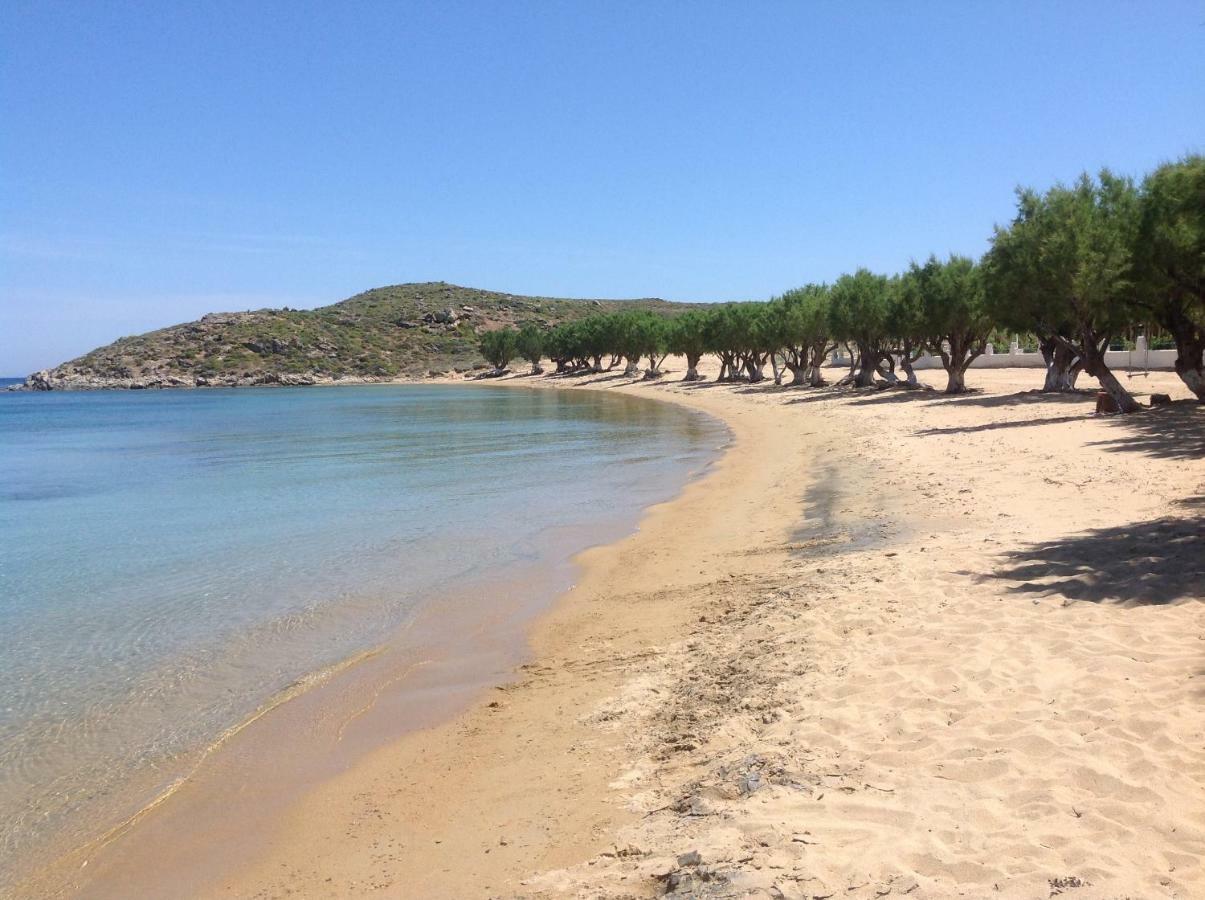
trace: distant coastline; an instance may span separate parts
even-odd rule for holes
[[[337,383],[375,383],[418,379],[486,369],[477,349],[480,333],[527,323],[547,327],[602,311],[642,308],[672,315],[696,305],[655,299],[613,300],[530,297],[433,282],[375,288],[335,304],[311,310],[269,309],[241,312],[210,313],[198,320],[120,339],[62,364],[30,374],[20,385],[30,391],[275,386],[303,386]]]

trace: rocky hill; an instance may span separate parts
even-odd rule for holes
[[[690,306],[656,299],[628,300],[574,300],[510,295],[435,282],[398,285],[373,289],[332,305],[312,310],[271,309],[206,315],[199,320],[121,339],[54,368],[31,374],[23,387],[30,390],[316,384],[337,381],[376,381],[485,367],[477,351],[477,335],[484,331],[531,322],[546,326],[600,312],[635,307],[673,312]]]

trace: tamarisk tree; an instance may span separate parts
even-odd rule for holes
[[[792,385],[807,385],[818,387],[825,385],[821,368],[828,354],[836,345],[832,340],[828,316],[831,288],[822,284],[810,284],[788,291],[770,305],[767,314],[776,324],[779,347],[784,357],[784,365],[792,374]]]
[[[691,310],[670,320],[666,325],[666,348],[670,353],[683,356],[686,361],[687,369],[683,381],[696,381],[701,379],[697,369],[700,361],[707,349],[705,334],[706,314],[695,310]]]
[[[494,374],[502,374],[518,351],[518,333],[512,328],[504,328],[485,332],[479,336],[479,349],[482,355],[494,368]]]
[[[856,346],[859,358],[853,384],[858,387],[872,386],[878,366],[885,355],[884,345],[887,336],[889,288],[887,278],[860,267],[855,273],[841,276],[833,286],[831,297],[831,320],[835,336]]]
[[[658,378],[663,374],[660,367],[669,353],[668,342],[668,321],[663,317],[650,312],[642,312],[635,315],[632,326],[636,334],[635,340],[639,347],[640,354],[648,360],[648,367],[644,373],[644,378],[649,379]]]
[[[707,349],[719,357],[721,368],[716,380],[721,382],[741,380],[744,367],[743,325],[738,304],[730,303],[708,311],[704,325],[704,333]]]
[[[549,331],[545,338],[545,351],[556,367],[556,374],[568,373],[586,364],[582,344],[580,323],[562,323]]]
[[[1103,170],[1096,180],[1085,174],[1072,186],[1057,185],[1042,195],[1026,188],[1018,192],[1018,215],[1007,229],[996,229],[992,249],[1001,248],[993,265],[1016,316],[1029,320],[1032,330],[1082,362],[1084,371],[1098,379],[1121,412],[1134,412],[1140,407],[1104,361],[1108,341],[1135,320],[1131,276],[1131,253],[1137,221],[1138,197],[1132,181]]]
[[[616,342],[615,316],[599,315],[585,318],[573,324],[575,341],[581,362],[576,368],[583,369],[596,373],[603,372],[602,356],[612,353]],[[609,366],[614,367],[617,360],[613,357]]]
[[[520,329],[516,337],[516,349],[519,356],[531,364],[531,375],[537,375],[544,374],[540,364],[544,354],[545,334],[540,328],[532,324],[527,324]]]
[[[914,293],[915,308],[919,316],[920,329],[927,337],[928,349],[940,358],[947,375],[946,394],[954,394],[966,392],[965,373],[975,359],[984,352],[993,323],[988,311],[979,267],[970,258],[954,255],[944,262],[931,255],[923,266],[913,263],[904,277],[906,289]]]
[[[997,228],[992,246],[982,259],[981,270],[986,303],[995,322],[1010,331],[1033,332],[1046,366],[1042,392],[1069,392],[1075,390],[1078,377],[1083,369],[1083,361],[1071,348],[1070,339],[1074,333],[1070,319],[1058,318],[1066,312],[1057,295],[1047,301],[1040,295],[1046,286],[1024,281],[1027,264],[1023,257],[1027,249],[1020,241],[1009,240],[1011,236],[1006,229]],[[1044,315],[1034,316],[1035,309],[1045,309]]]
[[[610,340],[609,347],[614,357],[622,358],[625,362],[624,376],[634,376],[640,373],[640,358],[645,355],[645,350],[657,323],[649,321],[658,317],[642,310],[620,313],[610,318]]]
[[[900,367],[904,370],[907,387],[917,387],[918,381],[913,365],[928,349],[929,343],[916,273],[912,269],[889,279],[886,325],[890,350],[885,356],[886,370],[879,370],[886,380],[895,384],[899,379],[894,372],[894,361],[898,356]]]
[[[1196,155],[1158,168],[1145,179],[1140,200],[1140,213],[1134,251],[1134,269],[1138,304],[1172,335],[1177,349],[1175,371],[1200,400],[1205,401],[1205,257],[1205,156]]]

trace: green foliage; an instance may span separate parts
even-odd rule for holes
[[[855,273],[843,275],[834,284],[831,295],[830,320],[834,335],[839,340],[851,341],[865,347],[874,348],[881,344],[888,334],[891,295],[887,277],[860,267]]]
[[[1018,214],[1007,229],[997,228],[986,265],[992,311],[1002,323],[1023,330],[1066,335],[1068,339],[1084,340],[1085,331],[1102,338],[1132,323],[1135,315],[1130,277],[1132,247],[1138,222],[1137,193],[1131,181],[1105,171],[1095,180],[1085,174],[1072,186],[1057,185],[1042,195],[1026,188],[1018,191]]]
[[[695,366],[706,351],[705,330],[708,313],[692,310],[674,318],[666,323],[666,347],[670,353],[684,356],[691,367]]]
[[[832,288],[823,284],[809,284],[803,287],[788,291],[779,298],[781,306],[778,314],[782,317],[780,336],[783,346],[794,345],[806,346],[827,339],[833,331],[830,319]]]
[[[668,329],[664,318],[648,311],[637,311],[626,314],[626,320],[623,325],[623,330],[630,347],[636,351],[637,357],[646,357],[649,362],[649,371],[656,372],[667,353]]]
[[[931,255],[924,265],[913,263],[900,279],[898,289],[905,312],[896,314],[907,323],[903,326],[896,326],[896,333],[910,333],[919,335],[935,353],[943,341],[962,339],[983,344],[991,330],[993,321],[986,304],[980,270],[970,258],[954,255],[944,262]]]
[[[1133,274],[1138,305],[1153,317],[1153,322],[1168,332],[1177,350],[1176,371],[1201,400],[1205,401],[1205,364],[1201,361],[1205,348],[1205,157],[1197,155],[1158,168],[1146,178],[1142,187],[1138,228],[1136,232]]]
[[[1194,155],[1177,162],[1160,166],[1146,178],[1143,184],[1134,256],[1138,293],[1147,303],[1160,303],[1169,298],[1182,298],[1192,310],[1194,317],[1205,316],[1205,156]]]
[[[852,274],[841,276],[833,287],[830,310],[830,320],[835,338],[857,344],[859,363],[855,384],[860,387],[870,386],[880,361],[887,357],[885,346],[890,335],[889,331],[893,290],[886,276],[875,274],[863,267]]]
[[[817,387],[824,383],[820,370],[827,355],[834,345],[830,318],[832,289],[826,284],[809,284],[787,292],[770,303],[766,311],[767,317],[773,322],[775,350],[782,353],[785,365],[794,374],[793,384],[809,383]]]
[[[523,359],[529,362],[534,366],[538,364],[543,357],[545,350],[545,332],[537,326],[529,323],[521,328],[517,334],[516,343],[517,354]]]
[[[518,352],[518,332],[511,328],[504,328],[483,333],[479,339],[479,348],[482,355],[496,370],[505,369]]]
[[[1095,180],[1085,174],[1072,186],[1057,185],[1041,195],[1031,190],[1018,191],[1018,214],[1008,229],[997,229],[985,268],[994,311],[1016,328],[1033,331],[1067,355],[1081,360],[1085,371],[1099,379],[1121,411],[1134,411],[1137,404],[1108,368],[1103,355],[1109,339],[1134,323],[1139,312],[1134,302],[1132,252],[1138,224],[1138,194],[1130,180],[1104,171]]]
[[[984,352],[993,323],[986,304],[981,271],[970,258],[954,255],[944,262],[931,255],[924,265],[913,263],[898,281],[895,313],[897,334],[910,336],[940,358],[949,376],[947,392],[956,393],[966,389],[961,376],[974,359]]]
[[[744,355],[749,352],[765,339],[765,333],[758,330],[758,319],[762,304],[752,303],[730,303],[715,307],[709,316],[704,332],[709,349],[720,354]]]

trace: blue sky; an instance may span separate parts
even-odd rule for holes
[[[1205,3],[583,3],[6,3],[0,11],[0,374],[25,374],[119,337],[223,309],[322,305],[381,284],[432,280],[542,295],[710,300],[760,298],[863,265],[891,272],[930,252],[982,253],[994,222],[1010,219],[1015,184],[1042,186],[1105,165],[1132,175],[1205,145]]]

